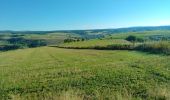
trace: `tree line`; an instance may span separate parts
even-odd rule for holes
[[[25,48],[31,48],[43,46],[46,46],[47,44],[45,40],[39,40],[27,39],[20,37],[16,37],[18,38],[10,38],[3,41],[6,41],[8,43],[0,46],[0,50],[3,51],[11,50]]]

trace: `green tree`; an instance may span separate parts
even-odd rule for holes
[[[137,37],[135,36],[134,36],[131,35],[127,37],[126,40],[132,42],[133,42],[137,41]]]

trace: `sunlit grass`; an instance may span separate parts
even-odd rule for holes
[[[41,47],[43,48],[28,49],[5,52],[0,52],[0,99],[10,98],[18,100],[19,99],[58,99],[67,99],[67,98],[75,100],[90,99],[113,99],[117,100],[146,99],[155,99],[155,98],[168,100],[170,97],[169,95],[170,91],[170,61],[169,63],[170,56],[154,55],[152,54],[142,53],[135,51],[126,51],[86,50],[81,50],[63,49],[48,47]]]
[[[170,41],[154,41],[150,42],[146,42],[136,47],[137,50],[149,52],[154,53],[160,53],[169,55],[170,53]]]
[[[131,43],[125,40],[119,39],[111,40],[113,39],[101,39],[103,40],[97,39],[92,39],[94,40],[82,41],[78,42],[74,42],[61,44],[60,43],[59,47],[67,47],[65,48],[69,47],[73,47],[74,49],[74,47],[85,48],[93,48],[98,46],[101,47],[108,47],[106,46],[111,45],[116,44],[114,45],[119,44],[131,44]]]
[[[159,36],[170,37],[170,31],[166,30],[168,31],[162,31],[156,30],[158,31],[150,31],[136,32],[128,32],[116,34],[111,34],[113,35],[106,37],[109,39],[124,39],[129,36],[131,35],[135,36],[139,38],[145,38],[146,39],[150,37],[151,36]]]

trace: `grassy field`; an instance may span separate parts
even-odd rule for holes
[[[134,50],[147,52],[154,53],[160,53],[169,55],[170,53],[170,31],[146,31],[144,32],[130,32],[126,33],[114,34],[107,36],[106,36],[103,38],[93,39],[86,41],[73,42],[61,44],[57,46],[63,48],[80,49],[90,49],[107,50]],[[127,37],[130,37],[128,36],[132,36],[136,38],[136,40],[134,41],[127,41]]]
[[[155,100],[170,100],[170,61],[169,63],[170,56],[158,55],[151,54],[134,51],[126,51],[89,50],[81,50],[63,49],[51,47],[42,47],[40,48],[26,49],[4,52],[0,52],[0,100],[6,99],[23,100],[29,99],[27,100],[50,100],[54,99],[59,100],[80,100],[84,99],[95,100],[109,99],[114,100]]]
[[[161,31],[157,30],[158,31],[151,31],[137,32],[128,32],[117,34],[112,34],[111,36],[107,36],[106,38],[117,39],[124,39],[130,35],[133,35],[140,38],[147,39],[150,37],[150,38],[155,36],[159,36],[168,37],[170,38],[170,31],[169,30],[165,31]]]
[[[170,36],[170,31],[146,31],[144,32],[133,32],[108,35],[103,38],[101,37],[94,39],[86,40],[81,40],[78,42],[73,42],[61,44],[66,39],[73,37],[81,37],[77,34],[59,33],[35,34],[1,34],[0,39],[0,46],[2,46],[9,43],[5,39],[16,38],[21,38],[33,40],[45,40],[50,47],[43,47],[22,49],[3,52],[0,52],[0,100],[12,99],[13,100],[84,100],[153,100],[170,100],[170,61],[169,63],[170,45],[168,40]],[[144,40],[143,42],[136,41],[136,43],[125,40],[124,39],[131,35],[135,36]],[[158,41],[156,40],[163,37],[167,37],[166,41]],[[99,31],[98,34],[102,34]]]
[[[61,44],[60,43],[59,47],[63,47],[70,48],[68,47],[77,48],[75,47],[80,48],[93,48],[97,46],[104,47],[109,46],[107,45],[120,44],[131,44],[131,43],[125,40],[121,39],[92,39],[94,40],[82,41],[78,42],[74,42]]]
[[[0,34],[0,38],[3,43],[6,39],[15,38],[21,38],[35,40],[44,40],[46,41],[48,45],[57,44],[63,43],[64,39],[71,37],[80,37],[80,36],[75,34],[69,33],[53,33],[39,34],[32,34],[34,33],[30,34],[7,34],[3,33],[5,34]]]

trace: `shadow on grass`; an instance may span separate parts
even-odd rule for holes
[[[47,46],[50,47],[59,48],[68,49],[72,49],[85,50],[89,49],[94,50],[120,50],[125,51],[123,50],[133,51],[137,51],[148,55],[152,55],[155,54],[163,56],[169,56],[170,54],[166,54],[161,52],[158,52],[146,51],[135,49],[137,48],[130,47],[126,48],[128,47],[124,48],[119,48],[115,47],[117,48],[114,47],[114,48],[110,45],[106,47],[94,46],[96,47],[68,47],[54,46]]]

